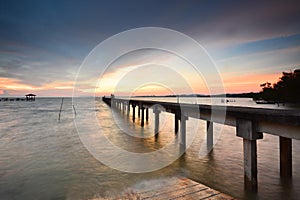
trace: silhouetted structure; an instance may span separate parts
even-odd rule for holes
[[[25,94],[26,100],[27,101],[35,101],[35,99],[36,95],[34,94],[27,94],[26,96]]]

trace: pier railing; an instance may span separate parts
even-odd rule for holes
[[[279,136],[280,156],[280,174],[282,178],[287,179],[292,178],[292,139],[300,140],[300,112],[296,110],[286,110],[258,108],[231,106],[216,106],[196,104],[189,104],[141,100],[133,100],[103,97],[102,100],[109,105],[119,109],[127,110],[128,116],[132,107],[132,120],[136,120],[136,108],[141,121],[141,126],[144,126],[144,120],[149,118],[149,109],[152,108],[154,115],[154,130],[157,135],[159,128],[159,113],[163,111],[173,113],[175,116],[175,132],[178,132],[180,123],[181,144],[185,147],[186,141],[186,121],[190,117],[196,118],[207,121],[207,142],[208,148],[212,148],[213,142],[213,123],[219,123],[236,127],[236,136],[243,138],[244,164],[244,184],[246,190],[257,191],[258,184],[257,181],[257,144],[256,140],[263,138],[263,134],[270,134]],[[225,120],[223,115],[226,114]],[[163,110],[159,107],[165,108]]]

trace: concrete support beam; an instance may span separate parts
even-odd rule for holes
[[[285,179],[290,179],[292,176],[292,139],[279,136],[280,150],[280,176]]]
[[[213,146],[213,122],[207,121],[207,139],[206,137],[207,141],[207,148],[209,151],[212,150]]]

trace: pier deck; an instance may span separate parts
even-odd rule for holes
[[[152,190],[137,192],[137,196],[141,199],[157,200],[170,199],[187,199],[191,200],[198,199],[196,200],[202,199],[221,200],[225,200],[234,199],[234,198],[215,190],[204,185],[194,181],[187,178],[180,177],[175,180],[171,181],[170,182],[165,184],[165,186]]]

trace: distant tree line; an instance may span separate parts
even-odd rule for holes
[[[260,85],[262,87],[262,91],[261,91],[259,96],[264,100],[268,101],[283,102],[300,103],[300,69],[296,69],[298,70],[294,70],[294,72],[283,72],[277,83],[272,84],[268,82],[266,82]]]

